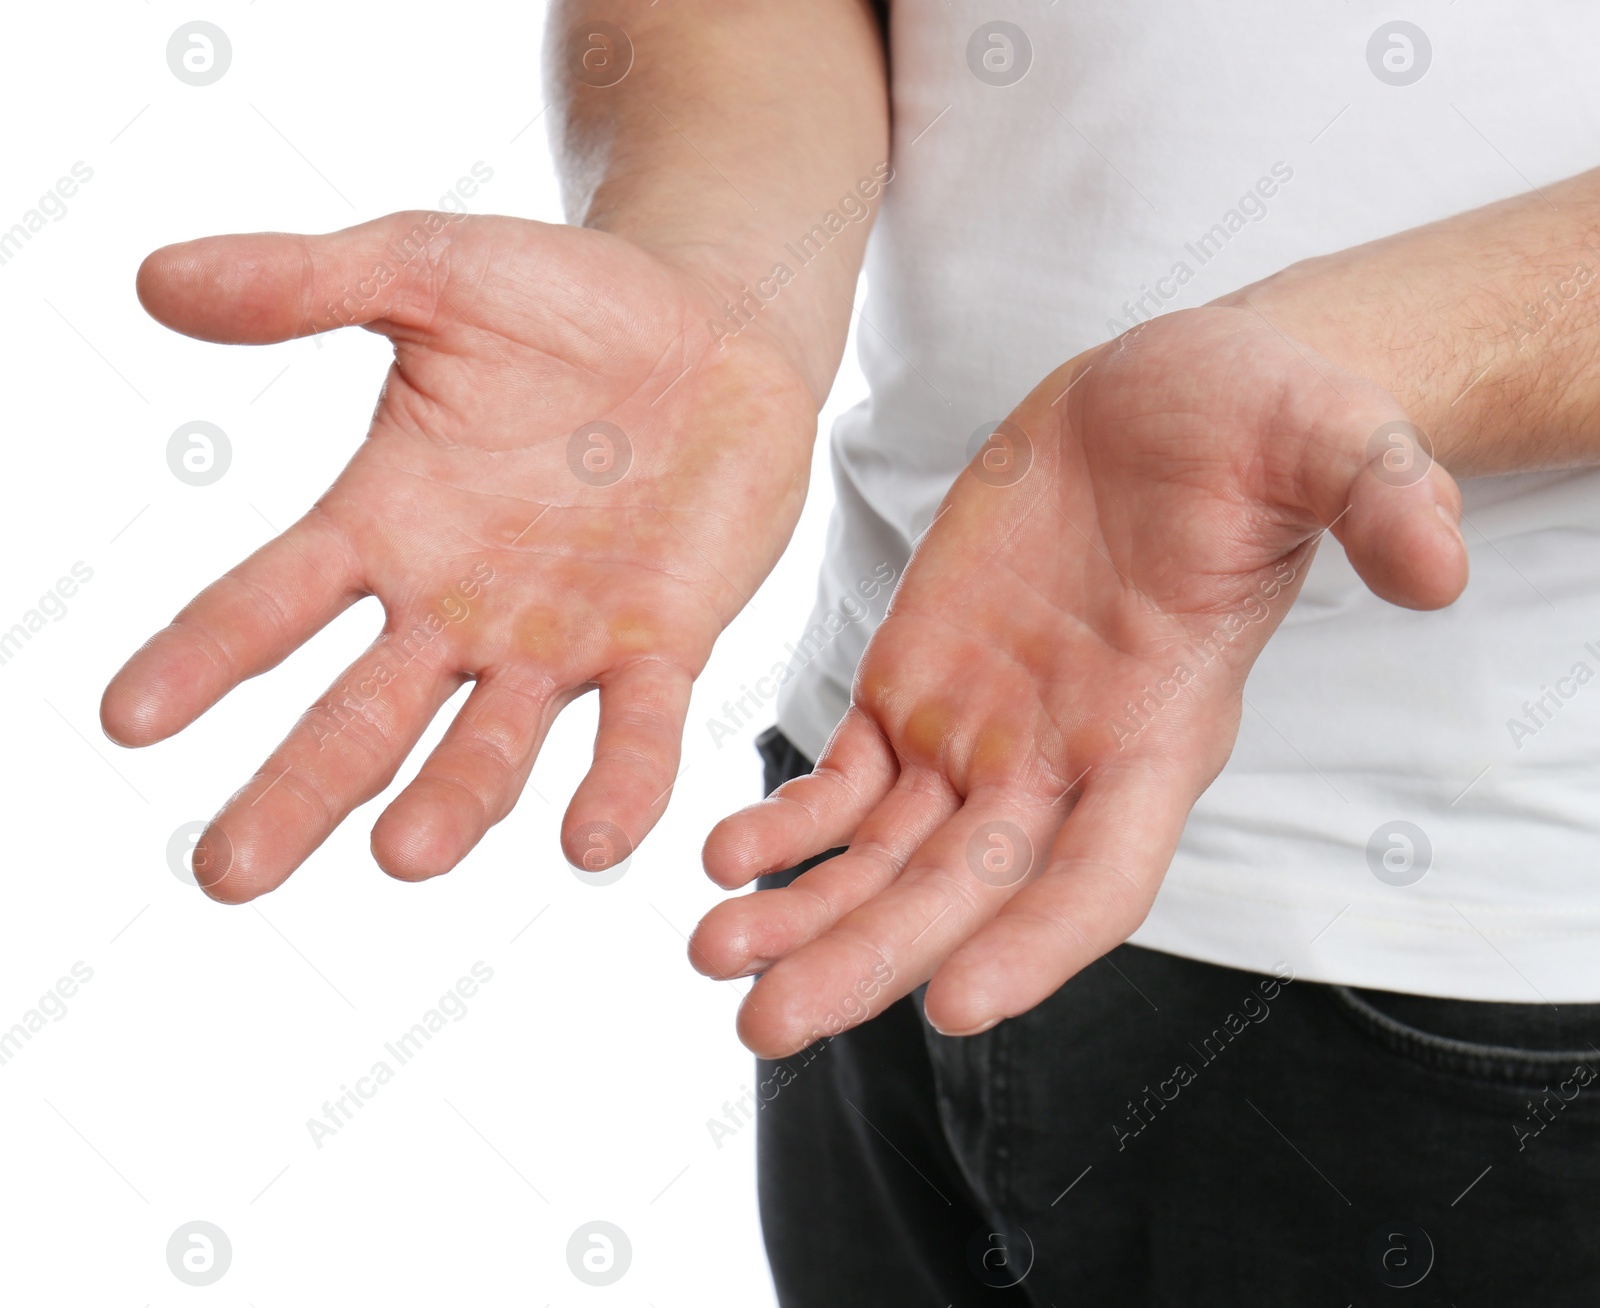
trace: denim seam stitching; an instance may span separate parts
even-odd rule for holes
[[[1509,1046],[1489,1045],[1435,1035],[1395,1019],[1361,998],[1349,987],[1329,985],[1328,989],[1353,1020],[1365,1027],[1396,1053],[1416,1055],[1421,1062],[1440,1070],[1454,1070],[1512,1081],[1520,1079],[1521,1074],[1546,1075],[1553,1066],[1589,1062],[1598,1050],[1528,1050]]]

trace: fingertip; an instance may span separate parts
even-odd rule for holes
[[[717,957],[718,952],[714,941],[703,939],[705,923],[703,919],[691,934],[686,944],[686,954],[691,968],[699,974],[712,979],[731,979],[728,973],[722,969]]]
[[[1348,515],[1348,523],[1339,534],[1352,565],[1372,592],[1392,605],[1425,612],[1446,607],[1460,595],[1468,579],[1469,559],[1458,524],[1459,513],[1453,483],[1438,484],[1432,479],[1405,486],[1394,486],[1371,474],[1358,483]]]
[[[144,259],[135,277],[135,291],[144,310],[162,325],[193,338],[216,343],[265,344],[284,340],[304,332],[309,325],[300,320],[302,299],[311,288],[307,285],[308,265],[304,238],[267,232],[207,236],[158,248]]]
[[[118,674],[103,692],[100,708],[100,723],[103,733],[114,743],[126,748],[143,748],[170,738],[194,721],[199,713],[174,710],[174,686],[166,678],[154,679],[145,674],[135,672],[128,675]]]
[[[259,271],[259,261],[242,255],[231,260],[223,259],[225,237],[207,237],[164,246],[150,253],[141,264],[135,278],[135,290],[141,305],[152,318],[168,328],[196,338],[220,342],[254,339],[251,335],[221,330],[220,324],[213,321],[213,311],[223,299],[236,302],[243,285],[243,276]]]
[[[374,860],[385,874],[397,880],[415,883],[445,874],[458,865],[471,845],[465,848],[460,825],[452,820],[453,812],[449,804],[434,796],[413,789],[405,792],[379,816],[372,829],[369,844]]]
[[[992,969],[964,958],[959,951],[939,969],[930,981],[924,996],[924,1013],[935,1030],[946,1036],[967,1036],[979,1034],[997,1025],[1004,1015],[994,991]]]
[[[156,742],[165,735],[155,726],[156,708],[150,697],[134,695],[126,690],[120,672],[104,690],[99,707],[99,721],[103,734],[116,745],[126,748],[139,748]]]
[[[729,912],[731,904],[725,903],[716,906],[702,919],[691,935],[687,945],[690,964],[701,975],[718,980],[732,980],[765,970],[771,964],[766,960],[752,959],[749,938],[740,926],[736,915]]]
[[[1444,505],[1435,503],[1432,508],[1409,513],[1396,526],[1385,548],[1388,558],[1374,570],[1383,589],[1373,586],[1379,596],[1399,606],[1419,611],[1431,611],[1444,608],[1458,598],[1467,581],[1467,551],[1459,530]]]
[[[116,672],[101,695],[100,718],[103,732],[114,742],[125,747],[145,747],[171,737],[192,723],[218,700],[235,679],[230,672],[221,682],[223,664],[199,642],[193,629],[174,623],[153,634]]]
[[[780,999],[770,976],[758,980],[741,1005],[736,1020],[736,1030],[741,1043],[759,1058],[774,1060],[791,1056],[826,1035],[836,1033],[819,1031],[806,1034],[792,1003]]]
[[[983,1034],[999,1024],[1002,1018],[998,1016],[991,1016],[975,1021],[968,1025],[943,1025],[930,1019],[930,1024],[939,1035],[948,1038],[967,1038]]]
[[[191,855],[190,866],[197,885],[206,896],[214,902],[226,905],[241,905],[259,897],[267,888],[256,878],[250,875],[248,850],[241,850],[218,823],[212,822],[198,837]]]
[[[722,889],[731,890],[741,888],[769,869],[763,866],[760,836],[750,816],[757,805],[719,821],[708,835],[702,849],[702,862],[708,878]]]
[[[570,866],[582,871],[597,873],[615,867],[631,857],[636,847],[635,843],[622,826],[606,818],[586,816],[575,803],[569,809],[564,820],[560,839],[563,854]]]
[[[1433,530],[1439,542],[1437,549],[1440,556],[1440,565],[1436,574],[1436,585],[1432,593],[1425,596],[1420,608],[1435,609],[1447,606],[1460,596],[1468,581],[1470,573],[1470,555],[1460,528],[1460,506],[1458,496],[1455,503],[1435,502],[1435,515],[1438,521]]]
[[[259,897],[262,892],[247,888],[219,886],[217,887],[202,887],[202,893],[213,902],[226,906],[241,906]]]
[[[169,312],[168,296],[171,279],[169,270],[175,266],[176,253],[183,249],[182,243],[162,247],[150,253],[141,262],[135,276],[135,293],[141,305],[151,317],[166,324],[165,314]]]

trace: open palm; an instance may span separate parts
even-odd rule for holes
[[[114,740],[143,746],[179,731],[239,682],[272,667],[360,596],[376,594],[388,615],[382,634],[309,711],[198,841],[195,875],[216,899],[243,901],[278,886],[353,808],[384,789],[443,702],[468,678],[477,684],[443,740],[373,828],[373,853],[390,874],[413,880],[448,871],[515,804],[554,715],[579,692],[598,685],[601,711],[593,765],[567,810],[562,843],[570,860],[596,872],[625,858],[661,814],[675,776],[690,688],[716,638],[780,555],[803,502],[816,404],[781,352],[752,330],[719,350],[706,324],[722,312],[704,281],[606,233],[516,220],[403,213],[323,238],[265,235],[210,238],[157,251],[140,270],[140,297],[155,317],[187,334],[225,342],[272,342],[357,321],[392,338],[396,356],[367,437],[343,473],[299,522],[199,595],[124,666],[106,691],[101,718]]]
[[[947,496],[862,660],[849,713],[811,774],[719,825],[705,847],[707,871],[728,888],[843,844],[850,848],[780,889],[721,903],[698,928],[691,957],[713,975],[763,972],[741,1011],[741,1034],[756,1052],[779,1057],[874,1012],[931,978],[925,1011],[939,1029],[964,1034],[1028,1009],[1139,926],[1161,883],[1189,810],[1232,751],[1247,671],[1298,591],[1320,534],[1331,527],[1370,587],[1385,599],[1421,609],[1448,604],[1466,581],[1456,487],[1426,455],[1394,398],[1288,340],[1247,307],[1173,314],[1071,362],[1045,380],[995,433]]]

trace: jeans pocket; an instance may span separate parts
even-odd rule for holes
[[[1558,1076],[1577,1079],[1580,1088],[1600,1075],[1600,1004],[1552,1005],[1507,1004],[1436,998],[1329,985],[1326,990],[1345,1018],[1399,1057],[1435,1071],[1511,1087],[1539,1086]]]

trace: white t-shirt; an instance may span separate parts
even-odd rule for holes
[[[923,0],[893,5],[893,169],[869,252],[859,351],[872,397],[842,417],[832,433],[837,499],[816,607],[778,711],[781,728],[813,758],[845,711],[855,666],[889,595],[874,579],[897,575],[966,459],[972,432],[1005,416],[1051,368],[1154,313],[1198,305],[1303,258],[1344,248],[1567,177],[1600,163],[1600,7],[1587,0],[1513,6],[1494,0],[1414,6],[1415,29],[1362,0],[1161,0],[1004,6]],[[1390,607],[1366,591],[1331,537],[1324,540],[1302,594],[1253,671],[1233,759],[1196,806],[1139,945],[1261,972],[1286,959],[1304,978],[1479,1000],[1600,1002],[1600,471],[1480,479],[1464,486],[1473,580],[1448,610],[1424,615]],[[1561,331],[1562,288],[1524,320],[1526,330]],[[1600,277],[1600,237],[1581,259]]]

